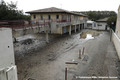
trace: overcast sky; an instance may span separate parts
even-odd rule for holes
[[[88,11],[92,10],[91,11],[95,10],[99,11],[98,10],[102,11],[100,10],[108,10],[112,11],[110,10],[117,12],[118,8],[120,4],[120,0],[3,0],[6,2],[11,2],[9,1],[17,2],[17,5],[18,9],[25,11],[23,12],[39,9],[51,7],[55,7],[60,8],[71,11]]]

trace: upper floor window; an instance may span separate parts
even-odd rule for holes
[[[40,19],[43,20],[43,16],[41,15],[40,14]]]
[[[48,14],[48,20],[52,19],[51,18],[50,14],[49,16]]]
[[[59,15],[56,15],[56,19],[59,19]]]
[[[33,19],[36,19],[36,15],[33,15]]]

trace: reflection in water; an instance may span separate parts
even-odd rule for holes
[[[86,40],[90,39],[94,39],[94,37],[99,36],[99,34],[102,32],[94,31],[84,31],[86,32],[82,32],[80,35],[80,39],[88,39]]]
[[[94,39],[94,36],[93,38],[91,34],[86,34],[86,39],[85,37],[86,40],[90,39]]]

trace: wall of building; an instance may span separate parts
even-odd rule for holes
[[[70,16],[71,18],[70,14],[60,13],[45,13],[43,14],[41,13],[39,14],[31,14],[31,20],[35,22],[38,22],[46,20],[46,21],[49,20],[48,17],[49,14],[51,17],[50,21],[51,20],[54,21],[58,21],[65,20],[70,21]],[[57,15],[59,15],[59,19],[56,18]],[[41,15],[43,18],[43,20],[41,20]],[[37,17],[34,19],[34,15]]]
[[[87,21],[85,17],[76,15],[71,15],[71,24],[75,25],[76,24],[85,23]]]
[[[31,19],[33,22],[34,23],[38,22],[41,23],[39,22],[43,23],[45,19],[46,22],[48,20],[48,22],[51,21],[50,24],[50,32],[53,34],[63,34],[69,32],[69,27],[68,26],[74,25],[70,28],[73,30],[75,30],[75,25],[84,24],[84,28],[85,27],[87,26],[86,21],[87,21],[87,17],[77,15],[66,13],[42,13],[44,14],[41,13],[39,14],[31,14]],[[51,20],[49,20],[48,19],[48,15],[52,16],[51,17]],[[56,15],[59,15],[59,19],[56,19]],[[43,20],[41,20],[41,14],[43,16]],[[60,23],[56,23],[56,21],[60,21]],[[34,20],[34,15],[36,15],[36,17]]]
[[[116,31],[115,30],[116,35],[120,38],[120,8],[119,6],[117,18]]]
[[[117,34],[112,31],[112,40],[116,49],[116,50],[118,54],[120,60],[120,39],[117,35]]]
[[[92,29],[102,30],[106,30],[107,23],[103,22],[96,22],[96,26],[93,26]],[[109,30],[109,27],[107,27],[107,30]]]
[[[120,6],[119,6],[117,18],[116,29],[115,34],[112,30],[112,40],[114,44],[119,57],[120,60]]]
[[[69,22],[70,20],[72,24],[77,24],[75,23],[79,24],[80,22],[84,23],[85,21],[85,17],[76,15],[73,15],[65,13],[45,13],[43,14],[41,13],[39,14],[31,14],[31,19],[33,22],[34,23],[39,22],[43,22],[45,19],[47,22],[48,18],[48,14],[49,15],[51,16],[51,20],[55,21],[59,20],[57,21],[61,20],[65,20]],[[56,15],[59,15],[59,19],[56,19]],[[41,20],[41,15],[43,18],[43,20]],[[34,15],[37,17],[34,19]]]

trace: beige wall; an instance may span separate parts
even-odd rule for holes
[[[120,60],[120,6],[119,6],[117,18],[116,30],[115,33],[112,31],[112,40],[114,44],[119,57]]]
[[[52,16],[51,17],[51,20],[55,21],[58,20],[70,20],[70,16],[71,18],[70,14],[60,13],[45,13],[43,14],[31,14],[31,20],[37,20],[35,21],[40,20],[41,20],[41,15],[43,16],[43,20],[48,20],[48,15]],[[56,15],[59,15],[59,19],[56,19]],[[36,19],[33,18],[34,15],[36,15]]]
[[[116,31],[115,30],[116,35],[120,38],[120,8],[119,6],[117,18]]]
[[[119,59],[120,59],[120,38],[116,35],[117,34],[112,31],[112,40],[115,46]]]
[[[53,14],[49,13],[47,14],[31,14],[31,20],[41,20],[41,16],[43,16],[43,20],[48,20],[48,15],[50,15],[52,20],[56,20],[56,15],[59,15],[59,19],[63,18],[62,17],[62,14],[58,13],[51,13]],[[36,15],[36,19],[33,18],[34,15]]]
[[[72,23],[76,23],[77,21],[79,24],[80,20],[84,20],[86,18],[82,16],[78,16],[78,15],[71,15],[71,14],[67,14],[67,13],[43,13],[43,14],[31,14],[31,20],[33,20],[33,21],[37,21],[37,22],[41,20],[41,15],[43,16],[43,20],[48,20],[48,15],[50,15],[51,16],[51,20],[56,21],[56,20],[67,20],[67,21],[70,21],[70,18]],[[59,15],[59,19],[56,19],[56,15]],[[33,18],[34,15],[36,15],[36,19]],[[79,21],[79,22],[78,21]]]

